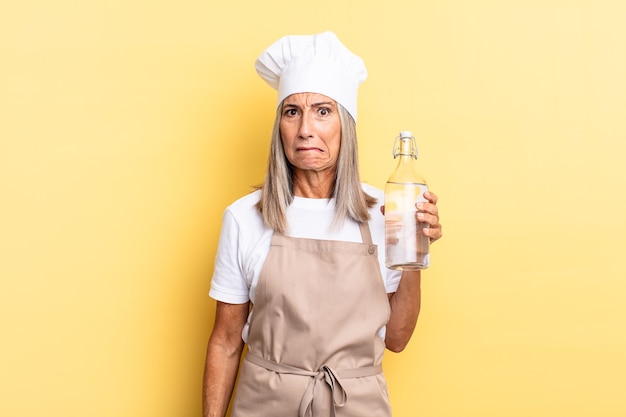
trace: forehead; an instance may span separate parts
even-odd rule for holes
[[[331,98],[327,96],[317,93],[312,93],[304,92],[302,93],[296,93],[289,96],[284,99],[283,105],[310,106],[323,103],[326,104],[330,104],[336,107],[336,102]]]

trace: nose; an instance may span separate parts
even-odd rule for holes
[[[298,134],[299,138],[304,139],[310,138],[312,135],[312,122],[310,119],[310,114],[306,113],[301,117],[300,121],[300,125],[298,130]]]

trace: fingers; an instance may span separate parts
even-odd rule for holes
[[[416,216],[419,222],[425,223],[428,226],[422,228],[422,234],[430,238],[431,243],[441,238],[442,236],[442,227],[439,221],[438,217],[430,215],[423,213],[417,213]]]
[[[439,213],[438,208],[436,205],[438,198],[433,192],[428,192],[423,195],[429,201],[415,204],[418,211],[416,215],[418,221],[425,223],[429,226],[422,229],[423,235],[428,236],[432,243],[442,237],[442,227],[439,221]]]
[[[420,203],[416,203],[416,207],[418,211],[418,212],[425,213],[429,214],[438,218],[439,212],[438,213],[438,208],[435,204],[422,202]]]
[[[422,229],[422,231],[423,235],[429,237],[430,239],[431,244],[442,237],[442,229],[440,224],[436,225],[438,226],[432,226],[425,228]]]
[[[439,211],[436,205],[438,201],[438,196],[431,191],[424,192],[424,198],[428,201],[417,203],[415,205],[417,209],[416,216],[418,222],[426,223],[428,225],[422,229],[422,234],[430,238],[431,243],[441,238],[442,236],[442,227],[439,221]],[[380,209],[381,213],[385,216],[385,206],[381,204]]]
[[[417,212],[416,215],[417,220],[421,223],[425,223],[427,226],[427,228],[436,229],[440,229],[441,227],[438,216],[437,216],[422,212]]]
[[[424,193],[424,197],[432,204],[436,205],[438,201],[438,196],[434,193],[431,191],[427,191]]]

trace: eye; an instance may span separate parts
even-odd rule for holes
[[[325,107],[321,107],[320,109],[319,107],[318,113],[322,116],[326,116],[330,114],[330,109]]]
[[[298,114],[298,113],[297,109],[293,108],[288,108],[284,110],[284,116],[294,116]]]

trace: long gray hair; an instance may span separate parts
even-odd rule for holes
[[[378,201],[362,190],[358,165],[358,149],[355,122],[348,112],[337,102],[341,125],[341,145],[335,175],[335,180],[332,195],[336,201],[336,211],[333,226],[340,227],[348,218],[360,223],[368,222],[370,218],[368,209]],[[260,187],[262,191],[261,197],[256,206],[263,218],[264,224],[278,233],[286,233],[288,226],[286,215],[287,209],[293,200],[293,168],[287,159],[284,150],[279,128],[283,107],[282,102],[277,109],[272,135],[267,169],[264,183]]]

